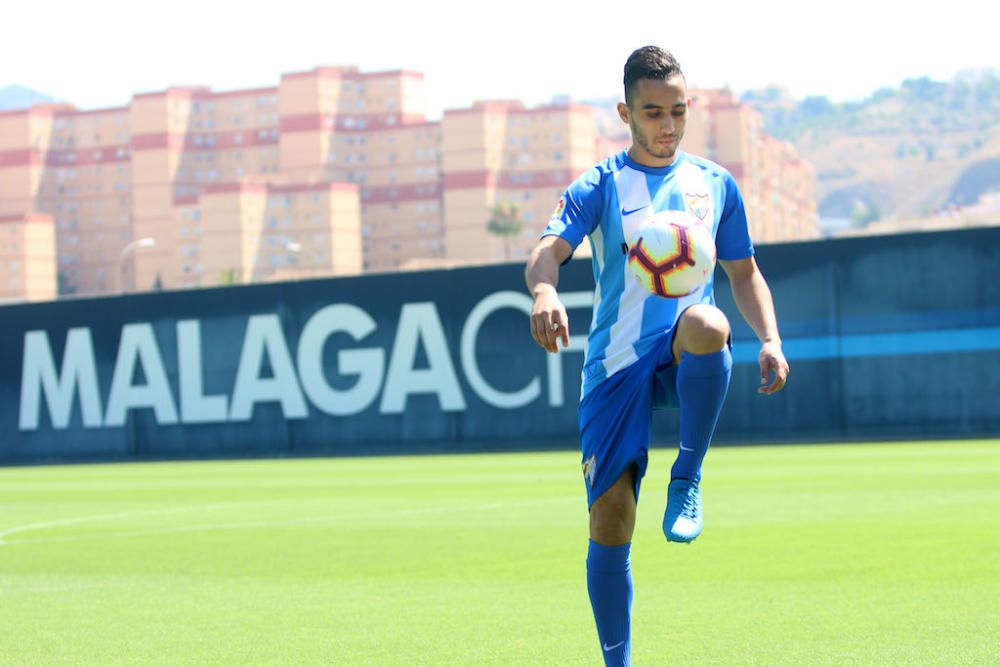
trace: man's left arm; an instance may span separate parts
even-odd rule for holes
[[[786,383],[789,367],[782,350],[771,293],[767,284],[757,265],[754,256],[736,260],[719,260],[729,278],[734,299],[743,317],[762,343],[758,359],[760,368],[761,380],[760,393],[773,394],[781,390]],[[773,381],[771,377],[772,370],[774,374]]]

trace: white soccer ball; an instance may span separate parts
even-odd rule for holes
[[[668,210],[657,213],[633,230],[628,240],[628,264],[631,272],[647,291],[660,297],[677,298],[691,294],[707,282],[714,271],[716,260],[715,240],[710,227],[689,212],[681,210]]]

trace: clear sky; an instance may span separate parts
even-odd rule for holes
[[[821,2],[768,0],[686,2],[652,1],[613,2],[522,0],[477,3],[385,0],[286,0],[268,2],[213,0],[130,1],[22,0],[3,8],[0,47],[0,87],[17,83],[86,108],[125,105],[133,92],[160,90],[170,85],[206,85],[216,90],[276,85],[281,72],[302,71],[321,65],[358,65],[362,70],[411,69],[425,72],[430,116],[437,117],[442,109],[466,106],[475,99],[520,98],[533,105],[563,93],[579,99],[621,96],[622,63],[634,48],[652,43],[671,49],[681,62],[691,86],[729,86],[737,92],[773,83],[787,87],[794,96],[825,95],[836,101],[863,98],[881,86],[896,86],[905,78],[924,76],[947,80],[960,70],[1000,67],[997,32],[1000,27],[1000,6],[993,0],[955,0],[928,4],[887,0]]]

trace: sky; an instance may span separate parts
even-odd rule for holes
[[[898,86],[904,79],[924,76],[947,81],[959,71],[1000,67],[995,35],[1000,25],[1000,5],[982,0],[956,0],[930,5],[883,0],[823,2],[768,0],[688,2],[547,2],[543,0],[504,0],[499,3],[380,0],[283,1],[173,0],[161,3],[108,0],[38,0],[4,8],[0,44],[0,87],[18,83],[86,109],[126,105],[133,93],[161,90],[171,85],[205,85],[217,91],[276,85],[282,73],[308,70],[318,66],[356,65],[363,71],[404,69],[424,72],[429,117],[439,117],[443,109],[464,107],[479,99],[520,99],[533,106],[564,94],[576,99],[621,98],[622,64],[633,49],[646,44],[661,45],[677,55],[691,87],[731,87],[736,93],[777,83],[797,98],[822,94],[837,102],[861,99],[883,86]]]

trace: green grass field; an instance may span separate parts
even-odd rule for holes
[[[0,469],[0,665],[200,665],[204,664],[463,665],[600,665],[600,654],[585,589],[586,511],[577,453],[562,453],[104,465]],[[901,444],[715,448],[707,461],[703,485],[706,532],[692,545],[666,544],[659,529],[671,452],[654,449],[643,489],[632,555],[635,583],[633,655],[635,665],[955,665],[1000,663],[1000,440]]]

